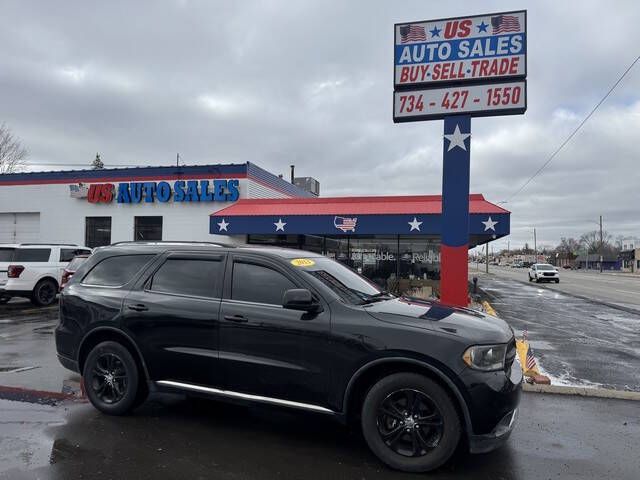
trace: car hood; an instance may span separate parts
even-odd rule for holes
[[[506,322],[499,318],[469,309],[446,306],[438,302],[406,297],[400,297],[367,305],[365,309],[371,316],[379,320],[391,323],[433,330],[463,337],[474,343],[505,343],[513,339],[513,332]]]

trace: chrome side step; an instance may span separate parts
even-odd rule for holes
[[[158,385],[168,387],[200,392],[225,397],[258,402],[282,406],[307,410],[327,414],[336,414],[331,410],[321,406],[281,399],[238,392],[225,390],[168,380],[161,380],[156,382]]]

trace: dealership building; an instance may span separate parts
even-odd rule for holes
[[[390,290],[400,292],[432,286],[440,277],[441,199],[440,195],[348,197],[317,197],[318,187],[313,179],[297,179],[294,184],[251,163],[241,164],[153,167],[2,174],[0,178],[0,243],[73,243],[94,247],[122,241],[147,240],[231,241],[267,245],[277,245],[314,251],[346,263]],[[510,212],[486,200],[479,193],[470,196],[469,248],[509,234]]]

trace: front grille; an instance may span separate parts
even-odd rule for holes
[[[544,273],[544,276],[553,276],[556,274],[554,273]]]

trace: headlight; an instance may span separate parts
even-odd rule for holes
[[[504,369],[505,358],[507,346],[503,344],[501,345],[485,345],[468,347],[463,356],[463,360],[469,367],[480,370],[487,371],[491,371]]]

